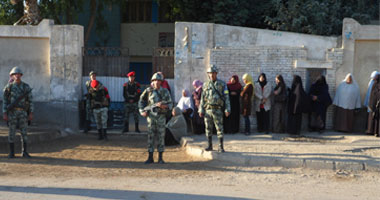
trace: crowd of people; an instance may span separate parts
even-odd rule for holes
[[[164,163],[163,154],[165,147],[165,136],[169,135],[178,142],[180,137],[190,132],[194,134],[205,134],[208,142],[207,151],[213,150],[212,137],[216,132],[219,143],[218,152],[224,152],[223,140],[225,133],[236,133],[243,132],[247,135],[251,135],[251,127],[250,116],[255,110],[257,122],[257,131],[264,133],[288,133],[294,135],[300,135],[303,114],[308,114],[308,130],[322,133],[326,126],[326,114],[328,107],[332,104],[336,106],[334,125],[334,130],[352,133],[356,110],[362,107],[359,87],[352,74],[348,74],[338,86],[334,99],[330,97],[328,84],[325,77],[321,74],[311,86],[307,93],[304,89],[301,76],[293,75],[293,80],[290,87],[287,86],[282,75],[277,75],[273,81],[268,80],[265,73],[260,73],[256,82],[248,72],[241,77],[242,83],[237,75],[233,75],[227,83],[217,78],[218,68],[212,65],[207,70],[208,80],[204,83],[200,80],[193,80],[193,91],[182,90],[182,96],[175,107],[170,94],[170,86],[160,71],[152,75],[150,86],[142,92],[139,83],[135,81],[135,71],[127,74],[129,81],[124,84],[123,91],[125,110],[124,126],[122,133],[129,131],[129,115],[133,113],[135,124],[135,131],[139,133],[139,115],[147,118],[148,126],[148,158],[145,164],[153,163],[153,152],[156,147],[154,138],[158,137],[157,150],[159,154],[158,163]],[[29,85],[21,81],[22,70],[15,66],[10,73],[10,82],[4,87],[3,118],[9,125],[9,144],[10,149],[9,158],[14,158],[14,142],[15,132],[17,127],[21,130],[22,140],[22,157],[30,157],[27,151],[27,134],[26,128],[29,120],[33,120],[33,111],[32,90]],[[85,130],[92,116],[95,119],[99,140],[107,140],[107,132],[108,108],[110,104],[110,98],[107,88],[96,79],[96,72],[90,72],[90,80],[86,82],[87,93],[86,98],[87,112]],[[380,137],[380,72],[374,71],[371,75],[364,103],[368,113],[368,123],[366,133]],[[240,130],[240,119],[242,115],[244,122],[244,130]]]
[[[307,115],[308,123],[308,130],[323,133],[326,127],[326,116],[327,110],[331,104],[335,105],[334,130],[342,132],[352,132],[355,119],[355,112],[362,107],[359,87],[352,74],[348,74],[345,78],[338,86],[336,92],[335,97],[331,98],[328,85],[325,76],[320,75],[312,85],[308,91],[305,90],[300,76],[294,74],[292,83],[290,87],[287,86],[282,75],[277,75],[272,83],[276,84],[272,87],[271,81],[267,80],[265,72],[258,75],[257,81],[253,82],[251,74],[244,74],[242,77],[243,83],[240,83],[239,78],[236,74],[232,76],[226,86],[229,95],[230,111],[230,115],[223,119],[224,133],[237,133],[242,132],[247,135],[251,134],[251,127],[250,116],[252,111],[256,111],[257,126],[257,132],[270,133],[288,133],[294,135],[300,135],[303,114]],[[183,102],[185,98],[188,105],[183,112],[193,134],[201,134],[206,132],[205,125],[205,119],[196,114],[202,109],[200,103],[205,89],[201,80],[193,80],[193,90],[190,100],[187,91],[183,95],[180,102]],[[379,88],[380,84],[379,77],[380,72],[374,71],[369,82],[364,105],[368,110],[368,123],[366,133],[379,137]],[[245,125],[242,131],[240,129],[240,122],[241,114]],[[192,113],[192,115],[185,114]]]

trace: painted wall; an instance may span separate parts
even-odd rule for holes
[[[33,87],[33,93],[38,94],[34,96],[35,101],[49,101],[50,93],[50,47],[48,38],[26,38],[4,37],[0,37],[0,72],[3,76],[0,76],[0,83],[2,87],[8,83],[9,77],[7,75],[14,66],[19,66],[22,70],[25,75],[21,79]],[[3,94],[1,91],[0,97],[2,100]]]
[[[129,52],[130,56],[152,56],[153,48],[158,47],[159,33],[162,32],[169,32],[174,33],[174,23],[121,23],[121,47],[125,48],[129,48]]]
[[[0,26],[0,46],[1,55],[0,68],[1,74],[0,81],[4,86],[8,79],[8,75],[11,68],[16,64],[21,67],[25,74],[24,79],[34,89],[33,94],[35,102],[35,120],[33,121],[36,125],[47,126],[65,131],[70,130],[74,131],[78,130],[79,120],[79,115],[78,102],[81,98],[82,94],[81,90],[82,68],[83,27],[76,25],[54,25],[53,20],[42,20],[38,26]],[[5,47],[2,45],[10,45]]]

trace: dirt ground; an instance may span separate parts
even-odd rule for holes
[[[237,166],[232,163],[223,163],[199,159],[188,156],[180,146],[168,147],[164,155],[165,164],[153,164],[147,165],[143,163],[147,159],[146,144],[146,136],[118,135],[111,136],[109,141],[97,141],[95,135],[73,135],[53,141],[30,145],[31,159],[18,158],[12,159],[7,158],[7,148],[0,146],[0,199],[166,199],[240,199],[379,199],[380,173],[361,171],[352,172],[348,171],[314,170],[298,168],[290,169],[279,167],[249,167]],[[155,160],[159,156],[155,153]]]

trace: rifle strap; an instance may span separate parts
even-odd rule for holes
[[[224,103],[225,101],[225,99],[215,87],[214,83],[212,81],[208,82],[211,84],[212,88],[218,95],[223,101]]]

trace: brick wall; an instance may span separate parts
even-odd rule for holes
[[[241,78],[244,73],[248,73],[252,75],[255,82],[257,80],[260,73],[265,73],[267,77],[268,82],[275,86],[275,76],[281,73],[286,83],[287,87],[290,87],[293,75],[299,75],[302,77],[304,88],[307,80],[307,68],[295,68],[295,61],[298,60],[306,59],[307,51],[304,47],[295,47],[273,46],[268,47],[264,46],[259,46],[247,49],[230,48],[210,49],[210,64],[215,64],[219,69],[218,78],[227,82],[231,76],[236,74]],[[335,68],[341,64],[343,51],[339,49],[334,49],[326,52],[327,61],[333,63],[333,69],[326,69],[326,78],[329,85],[330,94],[333,99],[335,91]],[[327,128],[332,128],[333,124],[333,115],[334,109],[331,105],[327,113]],[[256,129],[256,117],[255,114],[251,117],[251,126]],[[303,125],[304,130],[307,126],[307,116],[304,116]],[[241,121],[241,129],[244,125],[242,119]]]

